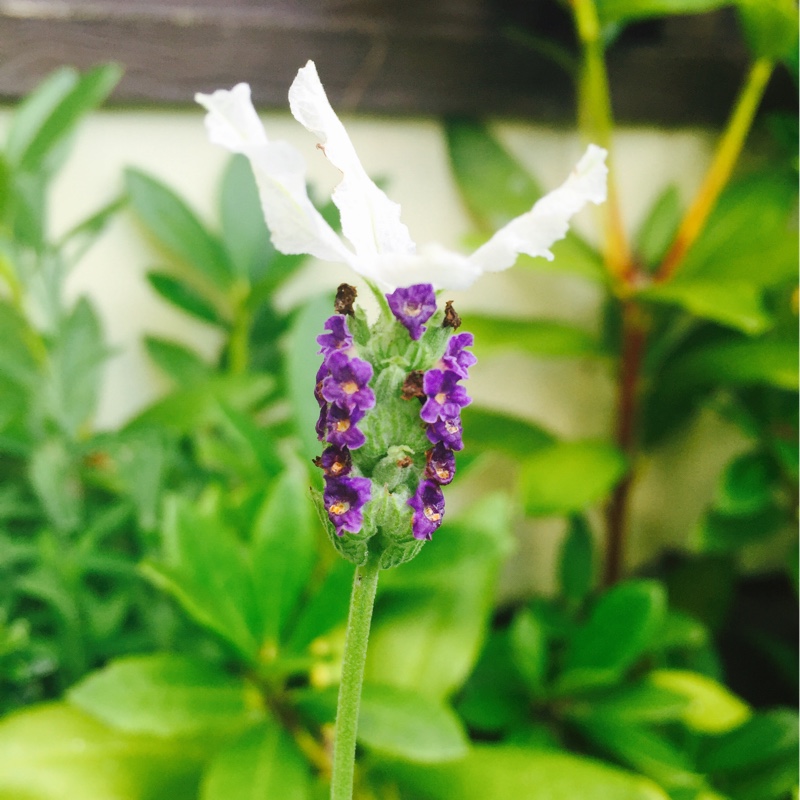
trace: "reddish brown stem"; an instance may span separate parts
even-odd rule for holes
[[[627,457],[632,458],[636,448],[638,414],[637,402],[641,366],[646,344],[647,329],[642,309],[633,300],[624,300],[622,307],[622,351],[618,385],[615,438],[617,444]],[[624,567],[626,543],[627,516],[630,492],[633,480],[633,473],[630,469],[624,479],[615,487],[606,509],[606,521],[607,539],[604,580],[605,585],[612,585],[621,577]]]

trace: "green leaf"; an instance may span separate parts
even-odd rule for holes
[[[600,354],[600,346],[596,339],[585,330],[568,324],[554,321],[535,319],[527,320],[493,317],[470,314],[468,325],[469,331],[475,335],[477,352],[482,356],[484,352],[521,351],[537,357],[571,357],[594,356]]]
[[[78,72],[72,67],[62,67],[52,72],[31,92],[21,101],[14,112],[8,132],[5,149],[6,158],[11,166],[18,166],[25,152],[36,137],[42,126],[62,101],[74,88],[78,81]]]
[[[246,703],[246,686],[240,678],[235,678],[204,662],[173,654],[154,654],[121,658],[83,679],[68,692],[68,701],[113,728],[123,732],[172,737],[200,734],[206,729],[237,728],[250,716]]]
[[[736,4],[745,36],[754,57],[775,60],[790,60],[797,48],[798,36],[798,9],[795,0],[736,0]]]
[[[122,69],[113,63],[96,67],[78,78],[77,82],[64,94],[52,88],[51,101],[56,95],[62,94],[57,104],[48,109],[49,113],[45,117],[19,156],[19,168],[24,171],[33,172],[42,170],[47,171],[55,167],[59,149],[68,139],[85,116],[101,104],[110,93],[121,77]],[[41,112],[48,103],[43,103],[37,108]],[[69,79],[64,78],[60,81],[65,87]]]
[[[226,326],[225,321],[214,304],[192,286],[168,273],[160,271],[149,271],[147,275],[147,280],[156,292],[167,301],[190,315],[210,324],[220,326]]]
[[[548,641],[546,633],[538,617],[531,610],[527,609],[517,614],[511,626],[509,633],[509,640],[511,648],[511,656],[529,691],[534,695],[540,692],[547,675],[548,657]]]
[[[572,601],[580,601],[584,599],[590,590],[593,582],[593,570],[594,548],[591,531],[584,516],[580,515],[573,515],[570,519],[569,527],[561,549],[559,564],[559,576],[562,595]]]
[[[0,349],[0,374],[7,379],[22,387],[32,387],[36,381],[38,370],[37,362],[31,345],[32,333],[26,321],[12,305],[0,298],[0,340],[4,344]]]
[[[277,724],[270,720],[266,720],[245,733],[218,754],[211,762],[204,774],[199,795],[200,800],[265,800],[269,797],[284,800],[305,800],[310,797],[311,779],[308,764],[290,736]]]
[[[636,251],[646,265],[652,268],[656,267],[661,261],[673,239],[681,220],[682,211],[679,192],[676,186],[670,185],[658,196],[636,234],[634,243]]]
[[[116,198],[103,206],[73,227],[61,236],[56,246],[62,253],[69,267],[74,265],[92,245],[113,219],[126,204],[126,198],[122,196]]]
[[[597,0],[597,11],[602,23],[607,24],[624,22],[630,20],[661,16],[683,14],[695,14],[704,13],[733,4],[734,0]]]
[[[218,414],[219,422],[232,441],[236,459],[241,463],[247,462],[246,456],[251,455],[256,470],[261,476],[271,478],[278,475],[285,467],[272,434],[254,421],[252,414],[245,413],[223,399],[219,401]]]
[[[41,443],[32,454],[28,465],[30,482],[51,523],[57,530],[66,532],[75,530],[81,523],[83,514],[83,493],[74,459],[62,439],[49,439]]]
[[[277,644],[286,630],[287,625],[310,578],[316,560],[317,530],[316,516],[311,504],[307,473],[296,464],[274,482],[255,521],[252,542],[252,554],[256,593],[261,611],[262,627],[262,641]]]
[[[165,374],[180,385],[189,386],[204,382],[209,379],[211,372],[211,367],[194,351],[176,342],[158,337],[146,335],[144,341],[147,353]]]
[[[223,290],[229,289],[233,280],[233,269],[219,239],[207,230],[195,214],[178,195],[158,180],[136,169],[128,169],[125,174],[127,191],[133,209],[146,228],[164,248],[194,268],[215,286]]]
[[[258,638],[258,610],[250,565],[242,546],[221,521],[211,516],[201,515],[192,507],[187,499],[174,497],[169,499],[165,512],[164,533],[166,557],[164,562],[146,561],[141,570],[151,582],[174,597],[194,620],[229,643],[246,659],[255,659],[260,645]]]
[[[64,703],[34,707],[6,717],[0,724],[0,797],[4,800],[63,800],[68,797],[86,800],[108,800],[115,797],[130,800],[195,800],[201,765],[219,744],[219,737],[213,735],[187,741],[152,737],[125,735],[112,730],[75,708]]]
[[[723,553],[734,552],[747,545],[767,539],[786,526],[785,512],[773,505],[748,514],[727,514],[722,512],[712,511],[706,514],[691,537],[691,543],[704,552],[713,553]]]
[[[673,722],[682,718],[689,702],[684,694],[663,688],[645,681],[637,684],[615,686],[604,690],[601,694],[594,693],[588,697],[575,699],[570,703],[567,712],[570,717],[578,720],[589,717],[597,718],[602,726],[603,719],[629,724]]]
[[[524,458],[532,452],[553,442],[555,438],[549,432],[532,422],[500,412],[483,409],[472,404],[461,411],[466,447],[477,452],[489,449],[500,451],[514,458]]]
[[[756,512],[769,504],[771,500],[773,482],[776,476],[774,462],[766,453],[759,451],[752,451],[739,456],[729,463],[724,470],[714,501],[714,509],[727,514],[744,514]]]
[[[739,330],[750,335],[762,333],[772,327],[773,319],[764,307],[761,288],[747,281],[728,280],[694,279],[680,274],[677,278],[667,283],[652,286],[638,293],[637,297],[650,302],[679,306],[693,315]]]
[[[526,513],[535,516],[563,515],[582,511],[605,497],[626,472],[626,462],[619,450],[610,444],[592,441],[576,441],[572,442],[560,442],[540,449],[528,457],[523,464],[520,479],[520,492]]]
[[[750,709],[742,700],[733,694],[723,685],[704,675],[687,671],[662,669],[651,672],[647,680],[655,686],[684,695],[689,702],[682,716],[683,723],[688,727],[699,732],[716,734],[728,731],[740,725],[750,717]]]
[[[258,192],[251,166],[244,156],[237,154],[231,158],[223,175],[220,192],[220,213],[223,243],[227,250],[231,261],[235,266],[237,274],[255,284],[264,277],[275,254],[264,219]]]
[[[585,624],[578,628],[569,643],[565,657],[564,670],[559,681],[561,692],[576,687],[613,683],[621,677],[640,657],[663,627],[666,610],[666,594],[662,584],[651,580],[629,580],[614,587],[599,598]]]
[[[524,798],[528,800],[628,800],[668,800],[663,791],[649,780],[587,758],[559,752],[508,747],[476,745],[463,760],[431,766],[414,765],[400,762],[379,765],[399,782],[402,796],[421,796],[429,800],[485,800],[489,798]]]
[[[643,727],[606,718],[589,718],[581,721],[579,725],[582,732],[601,749],[619,759],[627,765],[656,780],[662,785],[671,788],[691,786],[700,787],[702,780],[701,776],[693,772],[688,754],[678,749],[659,733]]]

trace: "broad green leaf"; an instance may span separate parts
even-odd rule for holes
[[[684,695],[689,702],[682,717],[684,724],[698,732],[715,734],[724,733],[740,725],[750,717],[750,709],[743,701],[729,691],[726,687],[706,676],[688,671],[663,669],[651,672],[647,680],[655,686]]]
[[[195,800],[202,764],[219,744],[219,737],[206,735],[201,739],[182,740],[127,735],[111,730],[95,719],[66,704],[51,704],[31,708],[11,715],[0,722],[0,799],[5,800],[63,800],[68,797],[83,800],[108,800],[115,797],[130,800]]]
[[[756,712],[742,724],[721,735],[706,739],[701,750],[700,763],[704,770],[711,773],[724,772],[745,772],[779,757],[788,756],[795,762],[798,745],[798,718],[796,712],[786,709],[777,709],[769,711]]]
[[[756,451],[752,451],[739,456],[727,465],[723,473],[714,501],[714,509],[727,514],[744,514],[756,512],[769,504],[772,496],[772,485],[776,476],[774,463],[767,453]]]
[[[636,252],[647,266],[654,268],[660,263],[668,248],[680,223],[682,211],[679,192],[676,186],[670,185],[661,193],[651,207],[646,217],[636,234],[634,243]]]
[[[667,283],[652,286],[638,293],[641,299],[656,303],[679,306],[695,316],[713,321],[751,335],[762,333],[772,327],[773,319],[765,308],[760,287],[744,280],[712,279],[699,279],[681,275]]]
[[[599,598],[588,619],[574,634],[569,642],[565,656],[564,670],[559,682],[562,692],[574,687],[608,684],[618,680],[640,657],[663,627],[666,610],[666,594],[662,584],[651,580],[629,580],[614,587]]]
[[[585,330],[565,323],[536,319],[526,320],[484,316],[470,314],[468,325],[469,331],[475,335],[477,353],[481,355],[485,352],[519,351],[538,357],[569,357],[596,356],[601,352],[598,341]]]
[[[210,378],[211,368],[196,352],[176,342],[159,337],[147,335],[144,340],[145,347],[149,356],[166,375],[180,385],[189,386],[204,382]]]
[[[274,482],[256,519],[252,535],[252,554],[256,595],[261,611],[262,641],[276,645],[286,631],[288,622],[295,611],[301,594],[309,582],[316,558],[317,546],[317,519],[311,504],[307,473],[298,465],[294,465]]]
[[[532,452],[553,442],[555,438],[549,432],[532,422],[500,412],[484,409],[472,404],[461,411],[466,447],[477,452],[489,449],[502,452],[514,458],[525,458]]]
[[[789,61],[796,52],[798,39],[798,12],[797,3],[792,0],[736,0],[742,26],[749,46],[755,57]]]
[[[167,301],[190,315],[213,325],[224,326],[226,323],[216,306],[201,293],[184,281],[179,279],[168,273],[160,271],[149,271],[147,275],[147,280],[156,292]]]
[[[527,212],[542,195],[542,189],[524,169],[497,141],[484,125],[476,121],[463,119],[446,121],[445,129],[450,159],[457,182],[469,210],[486,232],[492,233],[522,213]]]
[[[28,106],[30,115],[26,120],[26,129],[21,136],[12,134],[14,148],[20,147],[18,163],[21,170],[31,172],[55,168],[59,149],[65,144],[83,118],[103,102],[120,79],[122,71],[118,65],[106,64],[95,68],[80,76],[67,92],[62,91],[71,81],[67,76],[55,78],[47,86],[46,99],[41,95],[34,114]],[[52,102],[57,96],[59,100],[54,106]],[[26,140],[24,148],[19,146]]]
[[[81,523],[83,512],[83,492],[76,466],[75,460],[62,439],[49,439],[41,443],[32,454],[28,466],[30,482],[52,525],[59,531],[74,531]]]
[[[626,462],[619,450],[610,444],[594,441],[557,442],[538,450],[528,457],[523,464],[520,479],[520,492],[523,505],[527,514],[535,516],[563,515],[581,511],[605,498],[626,472]]]
[[[580,721],[579,726],[582,732],[599,748],[636,770],[658,781],[662,785],[670,788],[687,787],[699,787],[702,782],[701,776],[693,772],[688,754],[679,749],[663,736],[651,729],[606,718],[591,718]]]
[[[62,67],[49,74],[40,84],[21,101],[15,110],[8,132],[5,148],[6,157],[10,165],[18,166],[23,155],[37,135],[40,129],[56,108],[73,89],[78,81],[78,72],[72,67]]]
[[[786,526],[786,513],[775,506],[770,505],[755,512],[743,514],[728,514],[714,510],[706,514],[691,537],[691,543],[696,545],[701,551],[711,553],[723,553],[734,552],[747,545],[767,539]]]
[[[396,779],[403,795],[424,797],[428,800],[485,800],[489,798],[524,798],[528,800],[650,800],[667,800],[667,795],[650,780],[587,758],[554,751],[483,745],[476,745],[463,760],[431,766],[414,765],[401,762],[381,763],[380,768]]]
[[[126,174],[126,188],[132,208],[146,228],[164,248],[192,267],[219,289],[228,290],[233,280],[233,271],[221,242],[201,222],[196,215],[176,193],[155,178],[135,169],[127,169]]]
[[[600,694],[593,694],[585,698],[577,698],[570,703],[567,713],[571,717],[579,720],[583,718],[597,718],[601,724],[604,719],[629,724],[673,722],[681,719],[689,702],[684,694],[656,686],[646,681],[635,684],[614,686],[605,690]]]
[[[682,14],[695,14],[704,13],[733,4],[734,0],[597,0],[597,11],[603,24],[618,23],[636,19]]]
[[[509,641],[511,648],[511,656],[514,663],[523,679],[528,690],[535,695],[539,693],[547,676],[548,660],[548,639],[545,631],[538,617],[530,609],[526,609],[517,614],[509,630]]]
[[[569,526],[561,548],[559,563],[559,576],[562,595],[571,601],[580,601],[587,595],[591,588],[593,581],[594,546],[591,531],[586,520],[583,515],[573,515],[570,519]]]
[[[95,412],[99,399],[102,376],[102,370],[109,353],[103,339],[103,334],[98,316],[87,299],[83,296],[78,301],[57,332],[55,343],[51,352],[48,377],[44,397],[47,409],[52,418],[58,422],[63,432],[70,438],[77,437],[81,428]]]
[[[669,366],[664,380],[683,387],[719,384],[731,386],[750,385],[765,385],[793,391],[798,389],[798,351],[796,342],[760,338],[753,340],[724,341],[696,348],[682,356]]]
[[[219,403],[217,416],[220,424],[230,437],[236,450],[235,457],[241,462],[245,462],[247,456],[251,454],[257,473],[266,478],[271,478],[277,475],[286,467],[281,457],[275,440],[269,430],[258,425],[251,414],[242,411],[222,399]]]
[[[200,800],[265,800],[269,798],[284,800],[305,800],[310,797],[311,779],[308,763],[288,733],[276,722],[266,720],[245,733],[218,754],[211,762],[204,773],[199,796]]]
[[[116,730],[128,733],[173,737],[199,734],[208,729],[215,730],[240,727],[249,715],[246,700],[246,686],[242,679],[231,676],[208,663],[173,654],[122,657],[83,679],[67,693],[69,702]]]
[[[223,244],[227,250],[231,261],[235,266],[238,275],[254,284],[263,278],[275,254],[264,219],[258,192],[250,165],[244,156],[237,154],[231,158],[223,175],[219,197]]]
[[[288,394],[298,435],[303,447],[303,451],[310,459],[319,454],[321,447],[315,432],[315,425],[319,415],[319,407],[314,396],[314,380],[322,358],[317,353],[316,336],[323,331],[324,322],[333,312],[333,300],[327,293],[311,299],[298,313],[286,342],[285,359]]]
[[[471,507],[457,520],[448,519],[416,558],[401,568],[382,573],[376,612],[371,633],[365,675],[368,682],[402,687],[435,698],[443,698],[460,686],[473,665],[486,630],[499,566],[509,547],[510,507],[503,495],[489,495]]]
[[[258,610],[250,564],[242,545],[220,520],[198,513],[184,498],[172,497],[167,505],[164,524],[165,562],[148,561],[142,567],[143,574],[154,584],[174,597],[194,620],[234,646],[241,656],[254,660],[259,649],[258,630]]]

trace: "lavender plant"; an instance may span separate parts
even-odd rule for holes
[[[570,218],[588,202],[599,204],[605,199],[605,150],[591,145],[565,183],[510,222],[469,257],[433,245],[417,250],[400,218],[400,210],[367,176],[345,130],[328,101],[313,61],[299,71],[288,93],[292,114],[317,138],[319,148],[343,176],[333,193],[349,248],[317,212],[306,193],[303,158],[286,143],[269,141],[251,103],[247,84],[196,98],[208,111],[205,122],[212,141],[249,158],[258,184],[263,211],[276,249],[286,253],[307,253],[325,260],[346,263],[362,277],[378,302],[380,316],[370,325],[363,309],[355,309],[356,288],[340,285],[333,316],[318,339],[323,357],[315,392],[320,410],[316,436],[327,445],[316,463],[325,471],[325,490],[317,499],[332,542],[340,554],[357,565],[346,637],[335,734],[331,798],[351,798],[359,704],[371,617],[379,572],[412,559],[440,525],[445,514],[442,487],[451,481],[455,468],[454,451],[462,449],[460,411],[470,400],[462,383],[475,359],[466,348],[474,343],[471,334],[451,335],[461,323],[450,302],[437,312],[437,290],[466,288],[484,273],[510,268],[521,253],[552,258],[549,247],[566,234]]]

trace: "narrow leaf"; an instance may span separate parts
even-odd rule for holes
[[[226,324],[216,306],[201,293],[187,283],[168,273],[157,271],[149,271],[147,275],[147,280],[156,292],[168,302],[189,314],[205,322],[215,325],[222,326]]]

